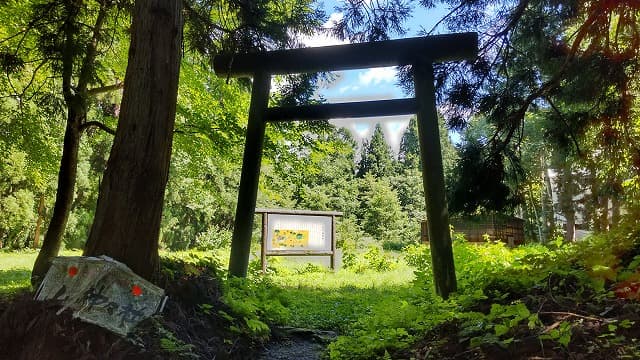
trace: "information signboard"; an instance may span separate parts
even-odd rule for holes
[[[330,268],[335,268],[335,254],[336,250],[335,239],[335,218],[342,215],[342,212],[326,211],[296,210],[277,209],[256,209],[256,213],[262,214],[261,258],[262,270],[266,272],[266,256],[330,256]]]
[[[267,251],[279,250],[320,251],[331,251],[331,243],[332,217],[326,216],[292,215],[278,214],[268,214],[267,217],[268,226],[266,244]]]

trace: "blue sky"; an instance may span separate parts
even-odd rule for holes
[[[319,94],[331,103],[358,101],[391,99],[407,97],[397,85],[396,69],[392,67],[388,68],[384,67],[358,70],[335,72],[336,80],[328,84],[324,84],[319,90]],[[411,116],[402,116],[350,119],[334,119],[330,121],[339,126],[347,127],[359,142],[370,137],[376,123],[381,123],[387,140],[393,150],[397,152],[400,139],[406,127]],[[439,8],[427,10],[417,6],[413,13],[413,17],[405,24],[409,31],[402,37],[414,37],[423,28],[429,30],[447,13],[447,9]],[[304,44],[310,47],[345,44],[348,42],[328,37],[322,33],[314,36],[301,39]],[[329,26],[333,19],[339,19],[343,15],[334,10],[339,0],[324,1],[324,9],[329,18],[325,26]]]

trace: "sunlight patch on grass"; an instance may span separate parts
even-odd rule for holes
[[[317,289],[338,289],[342,288],[363,289],[372,289],[381,288],[381,289],[398,286],[404,286],[410,283],[413,279],[413,269],[405,265],[392,270],[384,272],[368,271],[357,273],[343,269],[332,272],[329,271],[305,273],[301,274],[293,273],[282,276],[274,275],[272,279],[275,283],[283,287],[296,288],[310,286]]]
[[[0,296],[8,296],[24,290],[30,290],[31,286],[30,282],[31,270],[37,256],[38,252],[33,250],[24,250],[13,252],[0,252]],[[77,256],[81,255],[81,250],[62,250],[60,256]]]
[[[348,332],[351,325],[363,317],[391,309],[395,309],[403,303],[405,299],[410,298],[412,292],[413,268],[400,260],[396,262],[393,269],[386,271],[380,271],[368,270],[356,273],[348,269],[341,269],[334,272],[323,268],[299,266],[295,267],[285,260],[280,260],[275,268],[275,273],[268,276],[271,281],[283,290],[283,305],[289,309],[290,313],[289,326],[333,330],[337,330],[342,333]]]

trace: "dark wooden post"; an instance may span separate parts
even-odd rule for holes
[[[253,77],[253,83],[242,168],[232,241],[229,265],[229,275],[239,277],[246,277],[249,259],[251,240],[257,195],[265,128],[264,116],[268,105],[270,86],[270,74],[266,72],[256,72]]]
[[[262,273],[265,274],[267,266],[266,254],[267,250],[268,230],[268,215],[265,211],[262,214],[262,223],[261,246],[261,265]]]
[[[336,216],[332,214],[331,219],[331,249],[330,266],[332,270],[335,270],[336,266],[335,267],[336,261],[336,250],[337,252],[336,245]]]
[[[449,229],[448,212],[445,194],[444,178],[435,94],[433,67],[430,61],[413,65],[415,89],[415,94],[418,105],[417,117],[422,169],[427,215],[428,232],[431,251],[436,292],[446,300],[451,292],[455,292],[457,288],[450,233]]]

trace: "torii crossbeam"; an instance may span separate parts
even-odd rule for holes
[[[461,33],[356,44],[274,51],[239,55],[222,55],[214,58],[214,70],[219,77],[253,77],[253,84],[242,169],[231,249],[229,268],[230,276],[246,277],[247,272],[265,130],[266,122],[416,114],[417,116],[428,226],[436,291],[444,298],[456,290],[456,282],[445,193],[444,180],[435,96],[433,63],[471,59],[478,55],[478,37],[476,33]],[[415,98],[391,100],[268,108],[271,75],[281,74],[305,73],[404,65],[412,65],[415,88]]]

